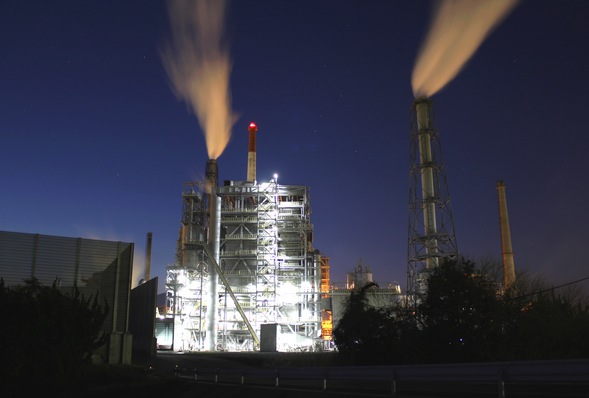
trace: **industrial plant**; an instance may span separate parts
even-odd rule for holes
[[[327,285],[328,261],[313,246],[313,226],[311,222],[310,193],[307,186],[278,184],[278,175],[267,181],[258,181],[255,172],[256,160],[255,146],[257,127],[253,122],[249,127],[249,138],[247,179],[243,181],[225,180],[221,186],[218,182],[218,164],[213,158],[206,163],[206,182],[186,182],[183,194],[183,208],[175,264],[167,267],[166,278],[167,315],[173,319],[173,334],[172,349],[179,351],[243,351],[260,349],[273,351],[314,350],[322,345],[322,270],[324,293]]]
[[[341,315],[350,291],[372,282],[372,272],[360,263],[354,272],[350,273],[345,287],[338,288],[329,281],[329,259],[313,247],[313,225],[311,221],[310,190],[307,186],[279,184],[277,175],[266,181],[258,181],[256,174],[256,124],[249,124],[247,174],[244,181],[226,180],[219,185],[217,160],[209,159],[206,164],[205,181],[186,181],[182,197],[183,206],[175,264],[166,267],[166,304],[160,315],[167,317],[169,325],[167,347],[177,351],[288,351],[325,349],[330,346],[331,330]],[[420,96],[413,103],[411,110],[408,256],[406,296],[402,296],[399,285],[375,286],[371,304],[379,307],[403,300],[410,306],[415,306],[420,295],[426,292],[428,273],[444,260],[459,258],[441,147],[432,99]]]
[[[309,351],[333,349],[332,331],[345,311],[347,299],[352,291],[371,284],[367,297],[370,305],[380,309],[400,302],[415,310],[420,299],[427,290],[427,281],[432,270],[447,260],[460,260],[441,145],[432,98],[418,96],[411,106],[407,272],[407,288],[403,294],[397,283],[374,284],[371,269],[360,262],[348,276],[344,287],[331,282],[329,259],[313,246],[314,227],[311,221],[310,190],[308,186],[279,184],[277,174],[265,182],[256,178],[256,123],[249,124],[247,175],[244,181],[226,180],[219,184],[217,160],[208,159],[205,169],[206,180],[185,182],[182,198],[182,213],[175,263],[166,268],[166,303],[159,312],[162,319],[157,330],[158,346],[176,351]],[[505,197],[504,184],[500,180],[498,187],[505,278],[504,290],[514,283],[515,277]]]

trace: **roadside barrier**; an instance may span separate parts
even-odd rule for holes
[[[545,397],[575,396],[584,397],[589,396],[589,360],[563,360],[561,361],[533,361],[484,363],[384,366],[254,368],[207,368],[190,371],[184,370],[181,377],[191,377],[196,383],[213,383],[294,390],[334,392],[378,396],[394,396],[400,394],[430,394],[430,396],[453,394],[453,396],[492,396],[500,398],[515,396],[524,396],[536,392]]]

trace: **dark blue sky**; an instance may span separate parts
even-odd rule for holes
[[[8,0],[0,4],[0,230],[135,242],[135,262],[143,265],[147,232],[153,232],[152,276],[159,276],[162,292],[166,266],[174,262],[180,219],[183,182],[202,178],[207,157],[204,138],[195,115],[173,93],[158,50],[168,31],[166,3],[154,0],[24,1]],[[257,180],[269,180],[276,171],[280,183],[310,186],[315,247],[330,258],[333,282],[341,282],[360,260],[372,268],[376,282],[398,282],[405,289],[407,254],[410,108],[412,104],[411,73],[420,44],[427,33],[431,1],[339,0],[299,1],[255,0],[230,2],[226,28],[233,66],[230,85],[233,111],[239,115],[229,144],[218,160],[221,181],[246,179],[248,122],[258,123]],[[458,76],[433,97],[442,145],[460,253],[476,261],[487,257],[500,262],[501,250],[496,181],[505,180],[516,269],[540,275],[556,285],[588,277],[587,244],[589,237],[588,127],[589,51],[589,1],[526,0],[520,3],[481,46]]]

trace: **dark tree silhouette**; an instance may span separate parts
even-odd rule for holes
[[[454,260],[445,262],[430,271],[428,282],[427,293],[417,309],[421,332],[421,341],[428,354],[429,360],[435,362],[478,361],[501,359],[501,348],[503,341],[503,334],[502,330],[505,311],[498,292],[498,287],[492,279],[483,274],[475,272],[474,263],[467,260]]]
[[[356,364],[389,364],[409,361],[414,358],[414,351],[407,348],[406,343],[414,337],[415,324],[406,316],[400,305],[387,308],[376,308],[368,303],[367,295],[370,289],[379,286],[371,282],[360,288],[352,291],[346,303],[346,308],[342,317],[333,330],[334,342],[340,353],[349,361]]]
[[[73,294],[63,294],[54,282],[52,287],[43,286],[35,279],[27,280],[24,285],[9,288],[5,287],[3,279],[0,278],[0,304],[8,316],[2,323],[0,330],[0,350],[2,357],[0,364],[0,372],[4,384],[24,388],[39,383],[50,385],[66,383],[77,378],[85,365],[90,362],[93,350],[105,343],[107,336],[100,331],[108,312],[106,305],[100,305],[97,296],[87,298],[80,295],[78,289],[73,289]]]
[[[487,272],[489,268],[478,271],[470,260],[462,259],[443,263],[429,271],[426,293],[419,300],[415,313],[400,305],[384,308],[375,308],[368,304],[367,295],[374,284],[369,284],[351,292],[343,316],[333,330],[334,341],[339,351],[357,364],[433,363],[589,358],[589,306],[586,298],[574,290],[556,292],[556,288],[548,288],[538,277],[530,278],[520,273],[515,284],[505,292],[497,278],[499,272]]]
[[[505,298],[510,310],[510,316],[505,325],[505,334],[507,339],[510,359],[517,360],[564,359],[589,358],[589,309],[586,304],[576,302],[565,295],[559,295],[551,290],[531,295],[525,294],[512,298]]]

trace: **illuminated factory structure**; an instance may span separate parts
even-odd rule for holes
[[[205,182],[187,182],[182,195],[183,207],[175,264],[166,269],[166,305],[174,320],[172,349],[176,351],[243,351],[256,350],[271,351],[314,350],[331,331],[322,331],[321,295],[328,289],[329,271],[328,259],[313,248],[313,228],[311,216],[309,188],[305,186],[279,184],[277,174],[267,181],[258,181],[256,177],[255,145],[257,126],[252,122],[249,127],[248,164],[247,179],[243,181],[225,180],[222,185],[217,183],[218,173],[215,159],[207,161]],[[330,326],[323,315],[323,324]]]
[[[430,270],[439,265],[444,259],[457,259],[458,252],[447,181],[442,156],[441,144],[436,124],[432,98],[420,97],[414,101],[411,111],[409,209],[408,252],[407,287],[407,297],[415,303],[417,297],[425,292],[427,285],[426,281]]]

